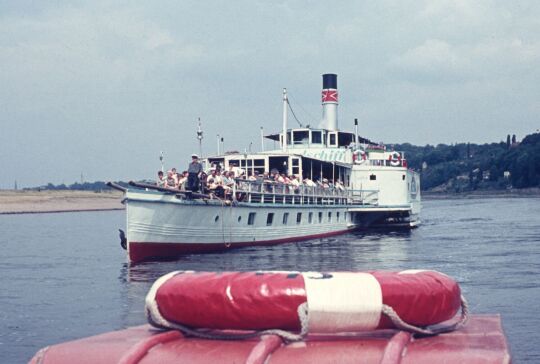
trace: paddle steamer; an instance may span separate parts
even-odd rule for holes
[[[319,127],[288,128],[288,103],[287,90],[283,89],[283,126],[281,132],[265,136],[279,144],[279,149],[268,151],[220,154],[203,158],[203,164],[207,170],[212,165],[221,165],[226,171],[232,164],[244,172],[244,176],[273,171],[315,181],[328,180],[330,185],[339,180],[344,188],[301,185],[297,187],[272,182],[237,179],[231,200],[213,198],[203,193],[192,193],[134,184],[125,193],[127,216],[126,242],[129,258],[133,262],[154,258],[170,258],[188,253],[214,251],[253,245],[268,245],[337,235],[356,229],[379,227],[413,228],[419,224],[419,213],[421,208],[420,179],[418,173],[408,168],[406,156],[402,152],[391,150],[358,135],[358,124],[355,119],[355,133],[338,129],[338,103],[337,74],[324,74],[323,79],[322,102],[323,116]]]

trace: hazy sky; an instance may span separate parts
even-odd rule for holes
[[[526,1],[306,1],[0,1],[0,188],[12,188],[16,179],[20,187],[79,181],[82,172],[86,181],[153,178],[159,166],[159,151],[165,151],[166,166],[184,169],[192,152],[197,152],[196,119],[201,116],[204,133],[203,152],[216,152],[216,134],[224,136],[226,149],[244,150],[251,141],[258,150],[260,126],[270,133],[281,129],[282,87],[288,87],[293,108],[302,122],[315,125],[321,116],[320,95],[322,73],[337,73],[340,95],[339,128],[352,131],[354,117],[359,118],[361,134],[377,141],[425,144],[498,141],[513,133],[519,138],[540,128],[540,1]]]

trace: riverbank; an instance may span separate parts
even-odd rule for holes
[[[422,191],[422,199],[437,199],[460,198],[483,198],[506,197],[517,197],[521,198],[532,197],[540,197],[540,188],[526,188],[522,189],[496,190],[481,190],[462,192],[434,191]]]
[[[93,191],[73,191],[69,190],[59,191],[46,190],[38,191],[21,191],[5,190],[0,192],[0,214],[52,213],[86,211],[120,210],[125,208],[121,203],[122,193],[118,191],[95,192]]]

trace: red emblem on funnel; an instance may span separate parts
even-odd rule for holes
[[[322,102],[338,102],[338,94],[337,90],[329,89],[324,89],[326,90],[322,90]]]

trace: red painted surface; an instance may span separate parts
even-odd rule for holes
[[[268,273],[262,274],[247,272],[225,272],[221,273],[201,272],[195,273],[177,274],[163,284],[157,291],[156,298],[161,315],[167,320],[193,327],[219,329],[259,330],[275,328],[280,328],[286,330],[300,330],[297,310],[299,305],[306,301],[306,295],[303,277],[299,274]]]
[[[451,319],[459,310],[461,303],[461,292],[459,286],[451,277],[436,271],[426,271],[413,274],[397,274],[393,272],[374,271],[370,272],[380,283],[383,296],[383,303],[393,308],[405,322],[418,326],[425,326]],[[389,328],[394,327],[386,317],[382,317],[378,328]]]
[[[129,242],[129,260],[134,263],[146,260],[155,259],[172,259],[187,254],[213,252],[227,250],[234,248],[253,246],[275,245],[285,243],[294,242],[340,235],[352,231],[349,229],[331,232],[297,237],[269,240],[245,242],[236,242],[228,244],[222,243],[184,243],[180,242],[172,243],[142,242]]]
[[[249,358],[258,358],[255,362],[272,364],[295,363],[380,363],[384,359],[384,363],[420,364],[447,363],[480,364],[509,363],[510,359],[507,342],[502,329],[499,315],[476,315],[471,317],[467,325],[460,330],[433,337],[419,338],[408,341],[404,335],[398,336],[401,354],[393,357],[396,361],[390,361],[388,355],[388,347],[396,337],[396,331],[388,330],[380,330],[375,332],[343,335],[312,335],[300,342],[281,345],[278,339],[267,340],[262,346],[269,345],[268,350],[261,350],[261,338],[237,341],[209,340],[190,338],[179,335],[176,339],[166,340],[157,345],[148,345],[152,338],[163,333],[152,329],[149,325],[136,327],[51,346],[36,355],[29,363],[82,364],[117,364],[129,352],[140,346],[151,346],[151,350],[143,350],[144,355],[136,357],[137,362],[142,364],[225,363],[247,363]]]
[[[299,305],[307,301],[304,278],[301,274],[272,272],[263,273],[251,272],[194,272],[175,274],[158,289],[155,298],[159,311],[164,318],[171,322],[198,328],[242,330],[260,330],[276,328],[299,331],[300,325],[297,310]],[[457,283],[445,274],[433,271],[425,271],[412,274],[400,274],[396,272],[369,272],[378,280],[381,287],[383,304],[390,305],[405,322],[419,326],[433,325],[453,318],[460,308],[460,289]],[[393,328],[392,323],[381,315],[378,328]],[[361,290],[363,287],[343,287],[348,290]]]

